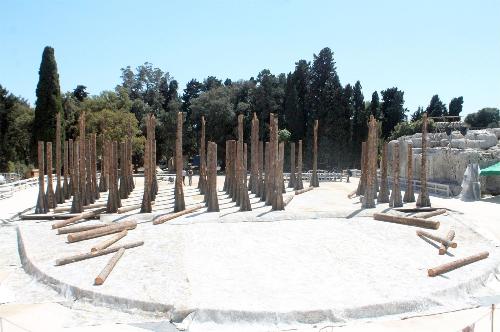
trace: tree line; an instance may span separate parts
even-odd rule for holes
[[[309,61],[302,59],[297,61],[292,71],[288,73],[273,74],[268,68],[248,79],[235,81],[210,76],[201,81],[190,79],[181,93],[178,82],[171,74],[160,69],[147,62],[133,69],[129,66],[121,69],[121,83],[112,90],[104,91],[94,96],[89,96],[84,85],[79,85],[71,91],[61,93],[54,51],[50,46],[43,50],[36,93],[37,97],[34,111],[24,99],[9,94],[7,90],[0,87],[0,137],[2,144],[0,154],[0,169],[6,170],[25,165],[32,165],[35,159],[36,140],[55,141],[55,114],[62,111],[64,120],[63,139],[76,138],[78,131],[77,120],[83,113],[87,118],[87,131],[112,139],[119,139],[132,131],[134,139],[134,164],[141,165],[145,132],[144,118],[149,113],[156,115],[157,161],[173,157],[174,150],[176,114],[179,110],[185,113],[183,148],[187,157],[198,154],[200,119],[202,115],[207,119],[206,137],[219,145],[219,160],[223,161],[225,140],[236,137],[236,116],[243,113],[245,120],[245,139],[249,140],[251,118],[254,111],[260,121],[260,135],[262,140],[268,140],[268,122],[270,113],[276,113],[283,133],[279,136],[292,141],[304,140],[305,167],[309,167],[314,119],[319,119],[319,145],[318,168],[323,169],[359,167],[361,142],[366,140],[368,119],[371,114],[380,122],[380,134],[383,139],[390,138],[398,124],[407,123],[409,110],[404,107],[404,92],[395,87],[373,92],[369,100],[365,100],[360,82],[342,85],[337,70],[332,49],[324,48]],[[431,116],[459,115],[462,110],[463,97],[454,98],[447,107],[435,94],[425,111]],[[420,106],[410,117],[412,121],[418,121],[425,110]]]

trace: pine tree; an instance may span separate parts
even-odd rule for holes
[[[438,95],[434,95],[431,99],[429,106],[426,109],[426,113],[427,113],[429,117],[438,117],[447,115],[447,110],[445,105],[440,99]]]
[[[47,46],[43,52],[42,59],[39,71],[39,80],[36,91],[37,100],[36,101],[34,125],[33,133],[34,143],[41,141],[51,142],[55,140],[56,114],[63,112],[58,73],[57,66],[54,54],[54,48]],[[63,142],[65,137],[62,137]],[[36,152],[36,149],[31,150]],[[62,132],[64,136],[64,129]]]
[[[381,120],[382,119],[380,111],[380,103],[379,96],[377,91],[375,91],[372,93],[372,97],[369,108],[370,114],[374,116],[377,120]]]
[[[361,143],[366,140],[368,131],[367,123],[368,121],[368,114],[365,108],[364,97],[362,93],[362,87],[359,81],[357,81],[354,87],[353,92],[353,109],[352,132],[352,144],[353,158],[354,162],[358,165],[360,157],[361,151]]]
[[[405,109],[403,108],[404,100],[404,92],[399,90],[396,86],[385,90],[381,92],[382,96],[382,103],[380,108],[381,112],[382,120],[382,134],[384,138],[388,138],[396,125],[401,122],[405,120],[406,116],[405,113]]]
[[[463,98],[461,95],[460,97],[452,99],[449,104],[449,115],[452,116],[459,116],[462,110],[463,104]]]

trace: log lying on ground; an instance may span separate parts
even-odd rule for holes
[[[204,205],[195,205],[195,206],[187,208],[185,210],[173,213],[163,216],[160,217],[153,221],[153,225],[157,225],[184,215],[187,214],[191,213],[200,209],[204,207]]]
[[[292,195],[288,195],[290,196],[285,196],[284,199],[284,206],[288,205],[293,199],[296,196]]]
[[[96,208],[105,207],[106,205],[107,204],[102,202],[100,203],[94,203],[84,206],[83,205],[83,209],[92,209]],[[63,206],[59,207],[54,208],[54,212],[64,212],[69,211],[71,210],[71,206]]]
[[[141,204],[137,204],[128,206],[125,206],[118,208],[117,213],[120,214],[132,211],[137,209],[141,209],[142,205],[142,202]],[[152,207],[153,206],[155,202],[153,200],[151,203]]]
[[[356,190],[354,191],[349,194],[348,193],[348,198],[350,199],[354,198],[357,194],[357,191]]]
[[[412,216],[412,217],[421,218],[427,219],[428,218],[446,213],[448,211],[445,209],[437,209],[437,210],[429,212],[418,213],[418,214]]]
[[[99,243],[91,248],[91,252],[102,250],[106,248],[107,248],[121,239],[126,236],[128,232],[127,230],[124,230],[114,235],[108,239],[105,240]]]
[[[122,248],[128,249],[144,245],[144,241],[139,241],[137,242],[133,242],[129,243],[119,246],[108,248],[98,251],[87,253],[79,254],[59,259],[57,259],[55,265],[58,266],[64,265],[84,260],[105,255],[116,252]]]
[[[120,248],[113,256],[101,272],[95,279],[95,285],[101,285],[103,284],[118,261],[122,256],[124,254],[125,250],[124,248]]]
[[[455,235],[455,232],[452,228],[448,233],[446,237],[445,238],[446,240],[451,241],[454,239]],[[446,252],[448,247],[446,245],[442,244],[441,245],[439,249],[439,255],[444,255]]]
[[[433,277],[456,269],[475,262],[487,258],[490,253],[485,251],[477,254],[460,259],[451,262],[432,268],[428,269],[428,276]]]
[[[67,239],[69,243],[77,242],[90,239],[107,235],[120,232],[124,230],[131,230],[136,228],[137,223],[133,221],[126,221],[117,223],[105,226],[105,227],[95,229],[81,232],[68,235]]]
[[[446,246],[447,247],[455,248],[457,247],[457,243],[456,242],[452,242],[446,239],[429,233],[421,230],[417,230],[416,233],[417,235],[421,237],[425,237],[432,240],[436,241]]]
[[[374,213],[372,217],[376,220],[389,222],[401,224],[409,226],[414,226],[431,229],[438,229],[440,224],[438,221],[434,221],[426,219],[416,218],[412,217],[408,217],[396,216],[383,213]]]
[[[438,210],[438,208],[426,207],[422,207],[424,208],[395,208],[394,210],[401,212],[409,213],[422,212],[428,212]]]
[[[99,228],[106,226],[108,225],[104,223],[100,223],[102,224],[87,225],[77,226],[66,227],[57,229],[57,234],[60,235],[64,234],[75,233],[89,230]]]
[[[91,211],[82,213],[76,216],[56,223],[52,224],[52,229],[55,229],[60,228],[66,226],[70,224],[76,223],[82,220],[94,217],[106,211],[106,208],[101,208]]]
[[[295,195],[299,195],[309,191],[315,188],[311,186],[312,187],[308,187],[303,189],[297,190],[295,191]]]

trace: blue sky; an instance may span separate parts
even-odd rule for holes
[[[91,95],[115,87],[120,81],[120,68],[128,65],[135,67],[147,61],[174,76],[183,87],[190,78],[202,79],[211,74],[223,79],[247,79],[266,67],[276,74],[293,70],[295,62],[300,59],[312,60],[312,56],[326,46],[334,50],[337,69],[343,85],[360,79],[366,99],[370,99],[372,92],[396,86],[405,92],[405,106],[413,112],[419,105],[426,106],[436,92],[446,104],[455,96],[464,96],[464,113],[473,112],[483,107],[500,107],[500,1],[487,0],[481,1],[422,0],[416,1],[300,1],[296,0],[230,1],[154,1],[94,0],[84,1],[2,0],[0,26],[0,83],[14,94],[23,96],[34,103],[39,66],[44,45],[55,47],[62,91],[71,90],[79,84],[86,85]]]

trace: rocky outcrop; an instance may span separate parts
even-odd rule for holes
[[[469,130],[464,137],[459,131],[453,131],[449,137],[444,132],[440,133],[429,133],[428,138],[427,174],[428,181],[449,184],[454,195],[458,195],[461,190],[461,185],[464,173],[467,167],[470,163],[478,163],[481,169],[500,161],[500,128],[492,128],[481,130]],[[413,175],[415,179],[419,179],[420,175],[421,147],[421,132],[411,136],[403,136],[398,139],[400,148],[400,173],[402,177],[406,177],[407,165],[407,148],[408,142],[412,142],[413,146]],[[500,194],[500,176],[490,176],[488,177],[481,177],[481,183],[482,191],[493,194]],[[389,142],[389,161],[392,157],[392,147],[396,140]]]

